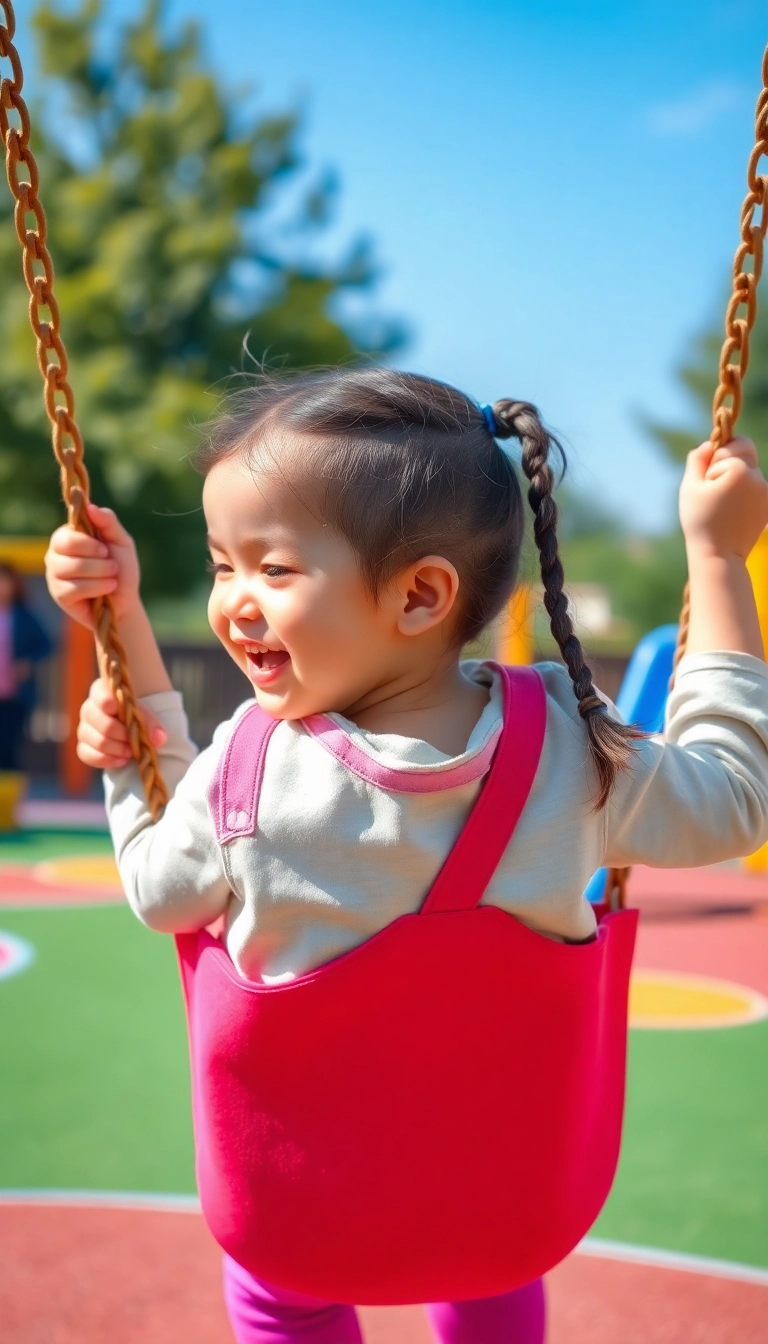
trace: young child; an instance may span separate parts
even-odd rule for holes
[[[706,443],[690,455],[679,499],[690,573],[691,611],[687,650],[670,699],[666,738],[645,738],[617,722],[593,685],[563,595],[549,457],[559,449],[529,404],[506,400],[482,409],[451,386],[385,369],[363,369],[263,381],[239,397],[217,423],[201,457],[213,581],[208,617],[218,638],[250,681],[258,703],[280,722],[269,741],[255,834],[219,845],[208,800],[213,777],[242,706],[199,756],[189,739],[181,698],[172,688],[139,596],[139,570],[132,541],[110,510],[90,506],[99,541],[63,527],[53,535],[47,561],[50,592],[75,619],[90,624],[89,599],[111,594],[136,691],[153,730],[171,799],[162,820],[153,825],[110,691],[96,681],[81,713],[80,759],[104,771],[110,824],[124,889],[135,912],[151,928],[168,933],[197,930],[223,916],[226,946],[242,977],[272,983],[289,980],[348,951],[421,903],[464,824],[490,765],[502,722],[501,678],[491,662],[460,662],[461,649],[499,614],[513,589],[525,525],[515,462],[501,440],[519,440],[551,627],[565,662],[539,665],[547,696],[547,729],[537,776],[516,832],[483,897],[549,938],[578,942],[593,937],[596,918],[582,891],[600,865],[714,863],[753,851],[768,838],[768,677],[745,558],[768,521],[768,493],[752,444],[741,438],[715,451]],[[299,1297],[258,1282],[231,1260],[225,1266],[227,1303],[238,1344],[301,1339],[321,1344],[350,1344],[361,1339],[353,1308]],[[537,1283],[501,1297],[428,1308],[437,1339],[455,1344],[541,1344],[544,1327],[543,1288]]]

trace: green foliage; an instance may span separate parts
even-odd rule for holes
[[[724,337],[722,329],[701,334],[694,344],[692,355],[678,370],[679,379],[690,395],[694,409],[691,427],[670,427],[651,422],[648,427],[673,460],[682,461],[690,450],[706,439],[710,433],[712,400],[718,383],[719,356]],[[763,471],[768,473],[768,289],[764,283],[759,287],[757,319],[750,340],[750,355],[748,373],[743,384],[743,403],[737,426],[738,433],[753,439],[757,447]]]
[[[614,517],[580,494],[561,488],[558,492],[558,504],[561,511],[560,539],[566,586],[590,583],[601,585],[609,593],[615,625],[610,634],[600,639],[591,638],[593,650],[599,647],[631,649],[644,633],[660,625],[678,621],[686,572],[684,542],[678,529],[667,536],[640,537],[627,535]]]
[[[613,527],[576,536],[562,545],[566,583],[594,582],[604,585],[610,594],[612,611],[625,631],[624,642],[630,649],[644,633],[662,624],[674,623],[678,620],[686,576],[685,550],[682,535],[677,531],[667,536],[645,537],[624,537]]]
[[[290,366],[333,365],[393,347],[400,337],[397,329],[370,316],[356,331],[332,316],[339,295],[368,289],[376,278],[366,244],[357,243],[335,265],[308,261],[315,237],[329,219],[335,189],[331,178],[306,183],[299,154],[300,123],[297,115],[255,116],[206,65],[196,25],[168,34],[157,0],[148,0],[142,14],[121,31],[105,57],[100,0],[85,0],[75,12],[42,2],[32,18],[46,80],[42,106],[33,110],[33,148],[41,169],[41,192],[57,274],[56,287],[94,497],[116,508],[140,545],[145,589],[152,596],[186,591],[201,582],[200,482],[185,460],[196,439],[194,427],[213,411],[221,381],[244,366],[243,340],[252,356]],[[0,531],[46,533],[63,517],[35,358],[9,194],[0,194],[0,342]]]

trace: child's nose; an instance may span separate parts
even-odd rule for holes
[[[262,613],[254,594],[246,583],[236,581],[227,585],[227,589],[221,605],[221,611],[225,618],[231,621],[243,620],[254,621],[259,619]]]

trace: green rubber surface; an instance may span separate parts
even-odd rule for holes
[[[0,981],[0,1075],[3,1103],[0,1109],[0,1187],[58,1187],[193,1192],[194,1185],[187,1049],[181,996],[171,939],[149,932],[122,906],[0,912],[0,929],[23,937],[35,947],[36,961],[27,971]]]
[[[596,1236],[768,1266],[768,1020],[755,1024],[714,1030],[662,1031],[630,1031],[627,1101],[623,1146],[616,1180],[607,1204],[593,1230]]]
[[[111,839],[107,833],[96,831],[77,831],[29,830],[0,835],[0,875],[4,865],[32,864],[50,859],[80,855],[112,853]]]

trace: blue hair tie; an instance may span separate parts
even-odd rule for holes
[[[496,437],[498,430],[493,408],[490,404],[486,404],[480,407],[481,412],[484,418],[489,432],[492,437]]]

